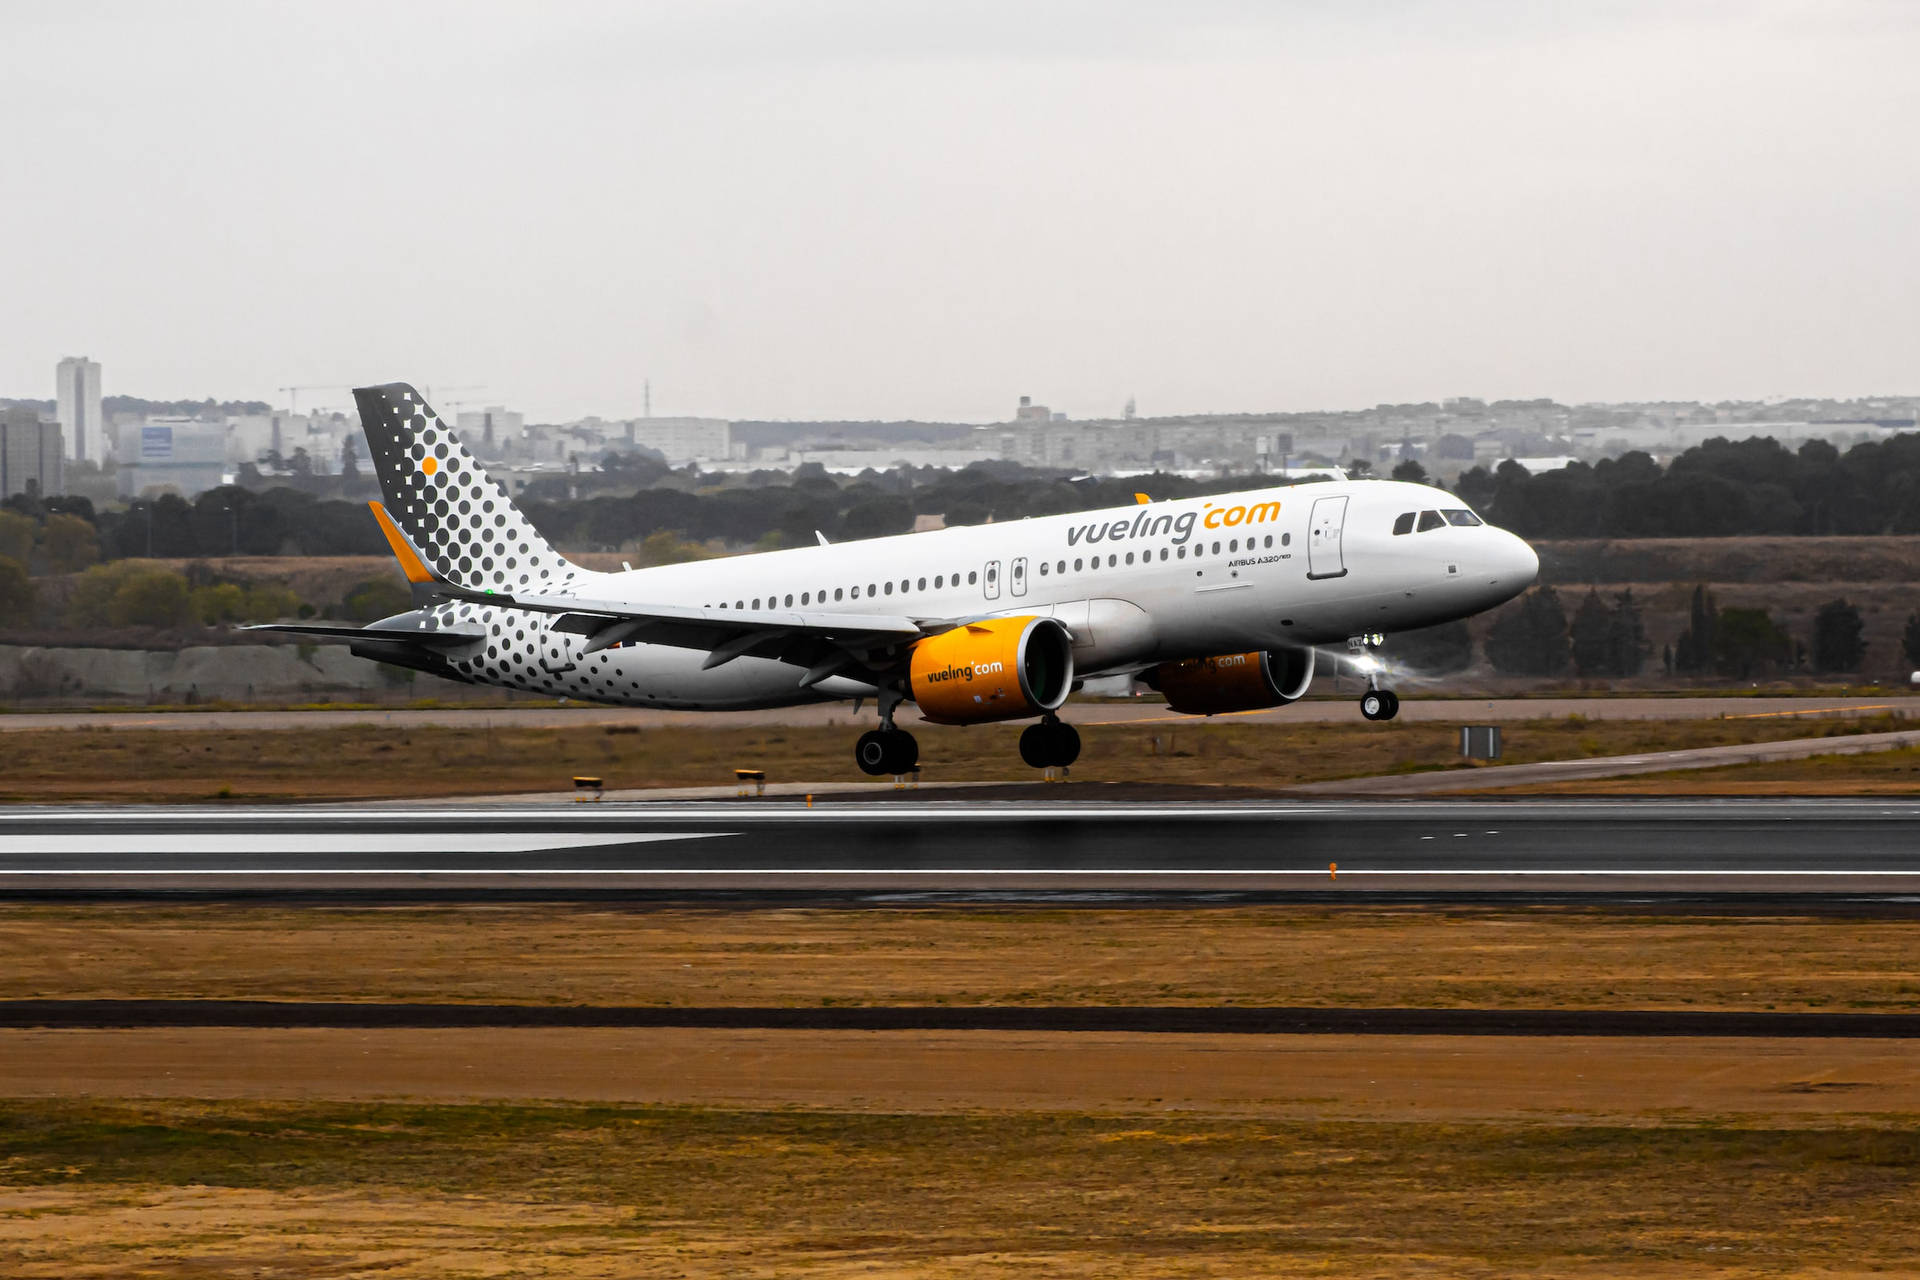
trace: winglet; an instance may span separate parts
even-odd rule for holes
[[[412,544],[398,527],[380,502],[371,500],[368,504],[407,580],[414,585],[432,584],[437,580]]]
[[[1140,505],[1148,505],[1151,501],[1149,497],[1146,493],[1136,492],[1134,496],[1136,503]]]

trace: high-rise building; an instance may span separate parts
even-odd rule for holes
[[[28,492],[42,497],[64,493],[64,458],[61,427],[57,422],[43,422],[33,407],[13,406],[0,411],[0,498]]]
[[[63,358],[57,368],[57,419],[65,434],[72,459],[103,461],[112,454],[101,413],[100,364],[84,356]]]

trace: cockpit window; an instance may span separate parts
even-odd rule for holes
[[[1417,529],[1422,532],[1444,527],[1447,522],[1438,511],[1428,510],[1420,513]]]
[[[1448,509],[1442,513],[1451,525],[1466,527],[1479,526],[1483,524],[1482,520],[1472,511],[1464,509]]]
[[[1394,523],[1392,531],[1394,535],[1404,535],[1413,532],[1416,513],[1408,512],[1397,517]]]

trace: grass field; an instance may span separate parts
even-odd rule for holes
[[[7,736],[8,767],[0,778],[0,801],[115,800],[187,801],[375,798],[563,790],[578,772],[603,776],[609,788],[723,785],[736,767],[761,768],[776,782],[865,781],[850,759],[857,726],[635,730],[618,725],[575,729],[478,728],[390,729],[373,726],[303,730],[177,732],[129,729],[28,731]],[[1458,726],[1432,723],[1266,724],[1227,721],[1210,723],[1090,725],[1082,730],[1084,751],[1073,772],[1076,779],[1269,788],[1355,776],[1459,767]],[[1538,720],[1504,727],[1505,764],[1894,730],[1907,722],[1885,716],[1817,722],[1795,719],[1635,721]],[[1037,774],[1018,758],[1019,724],[927,729],[921,736],[923,775],[929,780],[1033,781]]]
[[[1784,793],[1806,796],[1920,795],[1920,749],[1909,748],[1853,755],[1814,756],[1803,760],[1770,762],[1628,777],[1557,782],[1548,787],[1504,788],[1489,794],[1623,795],[1673,795],[1770,796]]]
[[[695,1005],[930,1004],[1212,1004],[1913,1011],[1920,1008],[1920,924],[1904,919],[1831,920],[1800,916],[1661,915],[1614,909],[1301,905],[1224,906],[1189,909],[902,909],[489,906],[381,908],[26,904],[0,903],[0,998],[248,998]]]
[[[0,1103],[0,1255],[10,1276],[896,1276],[1508,1276],[1853,1275],[1920,1268],[1920,1129],[1898,1121],[1796,1130],[1748,1124],[1679,1125],[1296,1123],[1194,1116],[1009,1113],[941,1116],[631,1107]]]

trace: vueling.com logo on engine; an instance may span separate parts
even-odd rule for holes
[[[946,682],[956,680],[972,681],[976,676],[983,677],[999,674],[1004,671],[1004,663],[997,661],[991,661],[956,666],[950,665],[943,670],[925,673],[924,679],[930,683]]]

